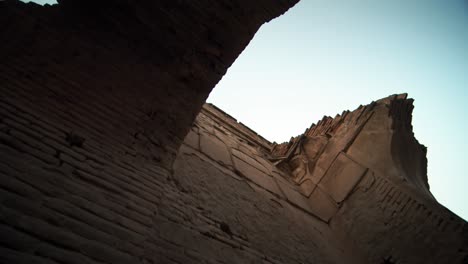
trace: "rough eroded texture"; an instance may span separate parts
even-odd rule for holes
[[[324,117],[317,125],[313,124],[303,135],[293,138],[289,142],[273,146],[271,160],[283,171],[287,173],[303,195],[307,196],[312,207],[324,207],[314,194],[318,192],[323,193],[338,207],[333,211],[330,206],[326,220],[335,234],[346,234],[366,256],[368,263],[466,263],[468,259],[468,226],[466,222],[435,201],[429,190],[426,171],[427,166],[426,148],[414,138],[411,123],[413,100],[406,98],[406,94],[388,97],[359,108],[352,112],[346,111],[334,118]]]
[[[336,237],[326,223],[315,215],[306,198],[299,193],[296,187],[288,181],[288,176],[276,168],[266,157],[270,151],[268,142],[211,105],[205,105],[190,132],[187,136],[174,165],[174,180],[178,189],[184,194],[179,196],[183,212],[195,207],[189,219],[197,224],[181,219],[172,220],[177,222],[172,232],[181,232],[183,237],[197,237],[190,240],[182,239],[185,249],[205,252],[210,251],[213,246],[207,248],[198,241],[205,241],[204,234],[230,246],[230,253],[233,259],[218,260],[222,263],[262,263],[261,259],[266,263],[343,263],[343,259],[350,263],[362,263],[366,260],[360,255],[360,251],[347,237]]]
[[[0,263],[185,263],[201,261],[196,251],[190,252],[177,244],[179,238],[173,233],[168,233],[161,219],[174,219],[179,213],[176,203],[180,201],[170,171],[178,150],[208,94],[254,35],[262,24],[278,16],[295,4],[297,0],[205,0],[195,1],[65,0],[54,6],[42,6],[7,0],[0,4],[0,54]],[[215,239],[206,236],[208,245],[218,243]],[[229,250],[225,249],[222,256],[229,260]],[[207,262],[217,261],[206,256]]]
[[[211,90],[245,47],[262,24],[281,14],[298,0],[226,0],[220,1],[208,0],[196,1],[182,0],[142,1],[120,0],[63,0],[57,5],[43,7],[33,3],[25,4],[18,1],[0,1],[0,24],[7,25],[0,29],[0,72],[1,94],[9,103],[19,107],[28,107],[35,118],[49,122],[65,131],[73,132],[86,139],[89,145],[111,145],[123,154],[162,163],[167,169],[174,160],[178,147]]]
[[[62,0],[59,5],[44,7],[7,0],[0,2],[0,21],[4,26],[0,30],[0,263],[371,263],[468,263],[468,224],[440,205],[432,196],[427,182],[425,148],[414,139],[411,126],[412,101],[404,95],[392,96],[332,118],[326,117],[303,134],[284,144],[271,143],[212,105],[202,105],[209,92],[253,36],[261,24],[285,12],[297,0],[202,0],[198,1]]]
[[[412,101],[404,94],[389,97],[332,118],[326,117],[316,125],[312,125],[304,134],[280,145],[270,143],[212,105],[205,105],[180,150],[174,166],[174,180],[179,190],[187,195],[183,204],[201,209],[199,213],[218,223],[221,230],[206,225],[192,226],[203,234],[222,234],[220,240],[233,246],[233,254],[240,256],[239,263],[247,261],[243,250],[253,250],[274,263],[464,263],[468,260],[468,224],[439,204],[430,193],[426,175],[425,147],[419,144],[413,135],[411,124]],[[183,245],[188,249],[199,247],[188,242]],[[199,219],[198,215],[192,215],[189,219]]]

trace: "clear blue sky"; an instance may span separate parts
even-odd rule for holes
[[[271,141],[283,142],[303,132],[306,128],[326,115],[334,116],[346,109],[352,110],[359,106],[392,94],[407,92],[415,101],[413,120],[414,131],[417,139],[428,148],[428,174],[431,191],[440,202],[464,219],[468,219],[468,179],[465,167],[468,163],[468,138],[468,16],[468,0],[302,0],[299,4],[282,16],[263,26],[211,94],[208,101],[215,104]],[[56,1],[35,1],[50,4]]]
[[[303,0],[284,15],[263,26],[251,42],[210,95],[208,102],[212,102],[271,141],[283,142],[303,132],[310,124],[319,120],[324,115],[334,116],[346,109],[353,110],[358,106],[392,94],[407,92],[415,101],[413,120],[415,136],[420,142],[428,147],[428,174],[431,191],[440,202],[464,219],[468,219],[468,179],[465,166],[468,162],[468,138],[468,2],[460,0],[390,0],[386,1],[370,0]]]

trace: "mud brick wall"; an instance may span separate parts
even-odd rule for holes
[[[302,195],[301,200],[306,197],[306,204],[312,214],[327,223],[335,237],[345,236],[365,257],[366,263],[466,263],[468,259],[468,223],[438,203],[430,192],[427,180],[427,170],[426,148],[415,139],[412,131],[411,120],[413,101],[404,94],[388,97],[358,108],[352,112],[346,111],[334,118],[326,117],[306,130],[304,134],[293,138],[288,142],[272,146],[270,160],[275,162],[293,181],[289,183]],[[296,160],[306,160],[306,166],[297,166]],[[313,159],[307,153],[318,153]],[[292,166],[282,166],[281,160]]]
[[[378,263],[385,259],[395,263],[466,263],[468,259],[467,245],[468,229],[467,223],[433,200],[420,198],[414,195],[414,192],[397,185],[374,172],[369,172],[347,201],[343,208],[330,224],[332,228],[337,228],[343,230],[355,239],[360,248],[366,248],[370,263]],[[374,235],[369,235],[371,230]]]
[[[123,1],[62,1],[57,5],[43,7],[35,4],[9,0],[0,2],[0,23],[5,26],[0,29],[0,250],[0,263],[184,263],[197,262],[197,257],[173,245],[176,238],[165,240],[157,216],[165,205],[175,214],[177,198],[173,198],[174,207],[164,203],[172,194],[170,171],[178,149],[210,91],[249,42],[262,24],[280,15],[294,5],[296,1]]]
[[[218,256],[218,263],[343,263],[344,258],[350,263],[364,263],[365,259],[360,256],[360,250],[347,238],[335,236],[325,221],[321,220],[307,204],[306,200],[282,172],[266,159],[263,146],[255,143],[257,139],[244,132],[248,129],[231,118],[222,122],[223,113],[210,105],[205,105],[185,141],[174,164],[174,181],[179,193],[180,215],[173,216],[169,209],[164,210],[162,221],[169,222],[168,238],[175,233],[180,237],[178,244],[186,250],[200,252],[210,256]],[[216,253],[216,245],[205,245],[207,237],[213,237],[229,253],[230,259],[225,259],[222,252]],[[263,144],[272,144],[264,140]]]
[[[411,126],[412,101],[404,95],[391,96],[334,117],[327,117],[287,143],[273,144],[213,105],[202,105],[209,93],[262,24],[280,15],[297,2],[293,0],[177,1],[63,0],[57,5],[45,7],[8,0],[0,2],[0,23],[7,26],[0,30],[0,263],[343,263],[468,263],[467,223],[439,204],[431,194],[427,183],[425,149],[414,137]]]
[[[274,153],[275,145],[245,132],[247,128],[212,105],[205,105],[185,140],[174,165],[174,183],[183,194],[183,205],[198,208],[198,213],[176,219],[174,228],[182,232],[181,236],[197,236],[196,242],[201,239],[199,233],[217,237],[220,241],[232,245],[236,255],[241,254],[240,263],[246,261],[242,250],[253,251],[274,263],[465,263],[467,259],[467,223],[435,201],[417,173],[408,172],[395,164],[401,160],[390,157],[395,153],[390,146],[408,144],[406,138],[402,143],[400,133],[408,134],[414,144],[422,148],[412,135],[410,126],[401,124],[410,120],[402,117],[411,115],[412,101],[402,94],[383,99],[345,114],[341,120],[326,118],[306,131],[310,136],[328,132],[334,138],[320,155],[324,160],[318,164],[328,164],[319,180],[306,181],[299,183],[292,180],[291,175],[275,165],[277,158]],[[210,224],[194,225],[191,220],[205,217],[214,221]],[[198,246],[181,239],[180,243],[187,249],[200,250]],[[380,154],[360,155],[365,151],[372,151],[367,144],[373,144]],[[410,163],[425,162],[425,156],[419,156],[417,151]],[[370,133],[375,135],[372,142],[364,140]],[[407,151],[413,150],[413,146],[408,146]]]
[[[111,0],[99,1],[65,0],[56,5],[43,7],[33,3],[25,4],[18,1],[9,0],[0,2],[0,23],[7,26],[1,28],[0,71],[2,95],[9,98],[19,97],[22,101],[12,101],[12,104],[31,108],[32,113],[38,114],[56,124],[63,124],[63,128],[83,134],[96,133],[95,140],[103,144],[116,146],[114,139],[118,137],[120,144],[133,149],[129,154],[144,159],[152,159],[169,168],[180,144],[191,124],[211,90],[246,46],[262,24],[280,15],[295,4],[298,0],[226,1],[139,1]]]

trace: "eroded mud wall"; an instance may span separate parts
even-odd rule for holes
[[[174,165],[174,176],[175,186],[173,196],[168,197],[168,205],[177,207],[180,212],[176,214],[165,208],[161,210],[161,215],[158,219],[163,223],[167,223],[167,237],[177,234],[179,246],[189,251],[203,252],[204,257],[217,258],[218,263],[342,263],[346,259],[348,263],[363,263],[364,259],[360,258],[359,251],[350,241],[336,237],[325,221],[318,218],[308,206],[305,199],[288,180],[287,176],[275,167],[266,157],[270,149],[270,143],[212,106],[207,104],[198,116],[193,128],[187,136]],[[206,237],[212,237],[215,241],[210,240]],[[180,201],[175,203],[171,198]]]
[[[430,193],[427,182],[425,148],[414,139],[411,128],[411,102],[405,95],[393,96],[332,118],[326,117],[303,134],[284,144],[272,144],[213,106],[206,105],[192,124],[209,92],[253,36],[261,24],[284,12],[297,1],[82,1],[64,0],[59,5],[46,7],[12,1],[0,1],[0,23],[10,26],[1,28],[0,71],[0,263],[455,263],[467,263],[467,223],[439,204]]]
[[[336,237],[345,236],[365,255],[367,263],[466,263],[468,259],[468,224],[436,201],[430,192],[427,180],[427,171],[426,148],[417,141],[413,135],[411,123],[413,100],[406,98],[406,93],[388,97],[358,108],[352,112],[346,111],[334,118],[326,117],[289,142],[273,146],[271,160],[288,175],[315,215],[328,222],[328,226]]]
[[[175,214],[177,209],[163,202],[172,193],[166,186],[171,178],[169,172],[179,147],[208,94],[247,44],[261,25],[286,11],[297,1],[245,1],[80,1],[66,0],[57,5],[45,7],[9,0],[0,2],[0,63],[0,242],[2,263],[182,263],[199,260],[181,247],[174,250],[177,258],[169,256],[177,238],[162,239],[164,230],[154,218],[166,205]]]
[[[280,145],[272,144],[212,105],[205,105],[180,150],[174,166],[174,185],[172,197],[180,202],[175,202],[167,198],[166,204],[177,207],[180,213],[175,215],[165,208],[157,219],[170,229],[166,235],[177,234],[179,246],[191,251],[203,252],[207,245],[202,242],[211,237],[223,244],[230,245],[234,263],[255,262],[254,256],[263,256],[268,262],[279,263],[465,263],[467,259],[467,223],[438,203],[430,193],[427,183],[425,149],[414,137],[411,126],[412,99],[407,99],[405,94],[382,99],[350,112],[346,111],[334,118],[326,117],[299,137]],[[282,162],[291,163],[289,168],[282,167]],[[302,166],[298,159],[307,165]]]
[[[171,163],[182,140],[211,90],[249,42],[261,25],[283,13],[297,1],[292,0],[276,1],[156,1],[84,1],[66,0],[57,5],[43,7],[36,4],[9,0],[0,2],[0,23],[5,26],[0,31],[1,47],[0,51],[2,87],[2,94],[20,107],[31,107],[32,113],[48,119],[68,130],[75,130],[84,137],[98,129],[106,133],[98,133],[93,139],[111,145],[134,144],[134,155],[162,161],[167,165]],[[113,140],[119,137],[119,143]]]

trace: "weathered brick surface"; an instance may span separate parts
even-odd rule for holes
[[[35,114],[41,122],[52,124],[62,132],[74,132],[87,140],[95,140],[116,152],[120,151],[144,159],[152,159],[169,168],[176,154],[177,149],[210,91],[249,42],[261,25],[281,14],[295,4],[298,0],[226,1],[139,1],[98,1],[65,0],[56,5],[43,7],[32,3],[26,4],[13,0],[0,2],[0,24],[9,25],[0,31],[1,47],[0,79],[3,96],[19,100],[11,101],[13,105],[28,109],[27,114]]]
[[[202,105],[209,92],[253,36],[261,24],[285,12],[297,0],[221,1],[114,1],[64,0],[58,5],[45,7],[8,0],[0,2],[0,24],[9,26],[0,29],[0,245],[0,263],[451,263],[467,263],[468,224],[435,201],[427,186],[425,148],[414,139],[411,127],[412,102],[403,95],[393,96],[332,118],[326,117],[303,134],[284,144],[272,144],[213,105]]]
[[[193,148],[188,143],[183,145],[174,165],[174,179],[178,187],[185,195],[180,197],[186,211],[188,206],[196,208],[190,218],[194,223],[190,228],[231,246],[230,251],[223,254],[233,255],[230,259],[211,257],[222,263],[263,263],[299,263],[342,263],[342,259],[349,259],[349,263],[360,263],[361,259],[351,254],[352,242],[336,239],[327,224],[311,214],[306,197],[279,178],[272,173],[268,174],[250,165],[255,154],[239,155],[237,149],[248,146],[254,142],[246,136],[232,129],[233,124],[217,123],[217,118],[212,118],[214,109],[207,105],[198,116],[194,126],[201,137],[216,137],[210,128],[216,126],[219,131],[223,131],[220,142],[227,142],[220,149],[228,149],[234,161],[235,167],[227,166],[211,155],[212,150],[206,151]],[[187,241],[184,247],[199,252],[204,256],[210,256],[209,249],[198,246],[200,238],[193,244]],[[304,200],[304,208],[294,200],[290,200],[279,186],[291,188],[291,192]],[[259,146],[252,151],[259,151],[263,148]],[[344,252],[338,249],[344,247],[349,248]],[[212,221],[204,223],[206,217]],[[188,235],[182,228],[183,236]],[[272,164],[267,160],[263,159],[267,163]],[[180,219],[182,225],[186,224]]]
[[[425,155],[426,149],[414,137],[411,124],[412,99],[407,99],[405,94],[388,97],[359,108],[352,112],[347,111],[335,118],[325,117],[316,125],[314,124],[302,135],[293,139],[289,142],[274,146],[272,152],[278,166],[288,173],[303,194],[310,197],[308,204],[312,213],[322,220],[327,221],[336,237],[346,236],[354,242],[356,247],[361,249],[368,263],[465,263],[468,258],[467,223],[438,203],[429,191],[426,172],[427,161]],[[330,200],[334,202],[336,208],[328,204]]]
[[[222,235],[204,235],[192,227],[191,220],[203,224],[201,218],[191,219],[197,209],[181,204],[183,193],[177,188],[170,171],[178,149],[208,94],[247,44],[261,25],[283,13],[297,1],[140,1],[60,1],[59,5],[45,7],[9,0],[0,2],[0,24],[5,25],[0,31],[0,263],[211,263],[223,258],[230,259],[230,243],[224,243]],[[205,252],[187,247],[184,243],[198,244]],[[242,251],[239,256],[248,260],[253,254]],[[218,224],[207,218],[208,225],[219,230]],[[209,254],[224,254],[211,258]]]
[[[367,248],[367,253],[370,263],[378,263],[387,258],[396,263],[466,263],[468,254],[467,250],[467,223],[433,200],[429,199],[420,199],[414,195],[415,190],[405,189],[391,182],[374,172],[368,172],[366,181],[362,183],[346,202],[344,207],[331,222],[331,227],[346,231],[350,236],[354,237],[360,248]]]

